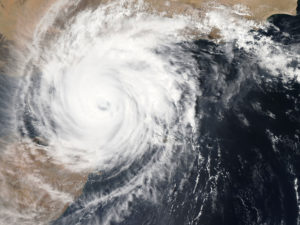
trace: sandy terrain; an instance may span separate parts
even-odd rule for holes
[[[32,222],[32,218],[36,222],[46,223],[58,217],[67,207],[75,199],[81,194],[83,187],[87,180],[89,172],[82,172],[78,173],[68,170],[62,165],[57,164],[54,160],[50,158],[42,148],[31,144],[22,143],[8,146],[8,150],[0,155],[0,224],[20,224],[20,220],[25,224]]]
[[[229,6],[234,6],[232,5],[240,4],[245,6],[249,8],[252,14],[251,18],[254,19],[259,20],[263,20],[270,16],[270,15],[280,13],[291,14],[295,14],[296,12],[297,0],[284,0],[286,1],[278,0],[263,0],[265,1],[259,0],[217,0],[216,2]],[[180,2],[184,2],[193,6],[194,7],[200,8],[202,7],[209,2],[213,2],[210,0],[179,0]],[[176,2],[178,1],[172,0]]]
[[[60,0],[2,0],[0,3],[0,33],[4,34],[7,39],[14,39],[21,36],[27,38],[29,37],[41,17],[50,6],[55,2]],[[297,0],[263,0],[265,1],[257,0],[216,0],[215,2],[230,6],[241,4],[249,8],[252,13],[251,17],[257,20],[263,20],[273,14],[278,13],[295,14],[296,12]],[[163,11],[183,12],[190,8],[205,9],[207,7],[207,3],[212,2],[211,0],[145,0],[152,4],[154,8]],[[87,5],[91,5],[96,3],[103,2],[103,0],[83,0],[80,7],[83,7]]]
[[[16,36],[24,38],[30,37],[36,26],[42,16],[46,11],[56,0],[2,0],[0,3],[0,33],[4,34],[7,39],[11,40],[16,38]]]

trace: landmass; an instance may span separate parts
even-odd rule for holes
[[[75,172],[58,163],[47,154],[43,147],[33,143],[20,143],[7,146],[5,151],[1,151],[0,158],[0,224],[32,224],[32,220],[39,224],[46,224],[55,219],[81,194],[88,177],[90,171],[85,171]]]
[[[205,12],[208,8],[208,4],[214,2],[218,4],[222,4],[228,6],[241,5],[247,7],[251,13],[249,17],[250,19],[254,19],[258,21],[262,21],[274,14],[285,14],[296,15],[297,0],[263,0],[265,1],[257,0],[213,0],[215,1],[207,0],[145,0],[145,2],[149,2],[155,9],[168,12],[172,11],[175,13],[181,13],[193,9],[198,9]],[[60,0],[2,0],[0,3],[0,33],[10,40],[21,39],[22,37],[26,39],[30,38],[36,26],[43,15],[54,3]],[[109,1],[107,0],[86,0],[81,2],[79,8],[83,8],[89,5],[97,4]]]

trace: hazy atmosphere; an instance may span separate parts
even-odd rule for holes
[[[296,0],[215,0],[0,0],[0,216],[0,225],[203,225],[300,225],[300,11]]]

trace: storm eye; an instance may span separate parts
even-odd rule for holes
[[[104,101],[99,102],[97,106],[99,110],[104,111],[108,111],[110,108],[110,103],[109,102],[104,100]]]

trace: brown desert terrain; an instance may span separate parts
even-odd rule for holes
[[[35,146],[31,144],[21,143],[8,146],[8,150],[0,154],[0,224],[17,224],[21,221],[25,224],[32,224],[32,219],[38,224],[45,224],[57,218],[68,206],[75,199],[81,194],[83,187],[86,182],[89,173],[83,171],[79,173],[72,171],[57,163],[47,155],[45,151],[39,146]],[[10,213],[14,213],[13,217]]]
[[[17,36],[30,37],[37,24],[49,7],[60,0],[2,0],[0,3],[0,31],[7,39],[12,40]],[[273,14],[282,13],[294,15],[296,12],[297,0],[288,0],[284,1],[278,0],[218,0],[213,1],[209,0],[145,0],[145,2],[149,2],[154,8],[160,11],[165,11],[178,13],[183,12],[189,9],[198,9],[203,10],[207,9],[207,4],[213,2],[229,6],[240,4],[248,7],[251,13],[251,18],[259,21],[264,20],[269,16]],[[79,4],[79,8],[83,8],[89,5],[98,4],[103,2],[107,2],[107,0],[84,0]]]

